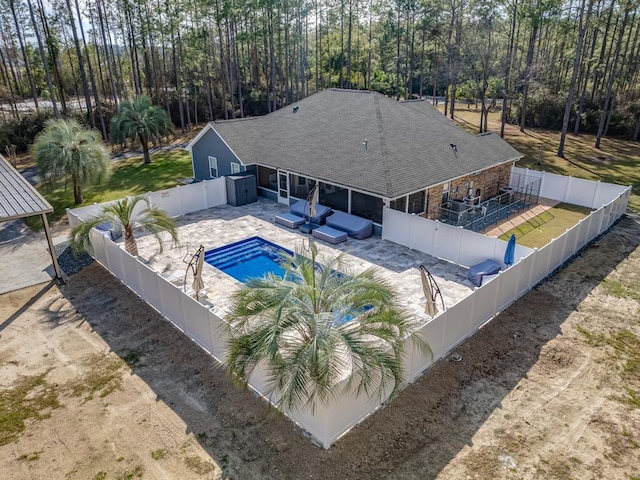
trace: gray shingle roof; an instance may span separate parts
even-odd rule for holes
[[[374,92],[329,89],[310,96],[294,104],[262,117],[213,123],[215,129],[245,164],[259,164],[280,168],[332,183],[336,183],[391,198],[403,195],[499,164],[519,159],[522,155],[495,134],[475,136],[462,131],[426,101],[398,102]],[[456,145],[457,154],[452,148],[451,144]]]
[[[0,155],[0,221],[26,217],[44,213],[48,213],[53,211],[52,207],[22,175],[16,170]]]

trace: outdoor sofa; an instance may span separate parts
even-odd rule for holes
[[[487,277],[497,274],[501,269],[501,265],[493,259],[488,259],[470,267],[467,277],[472,283],[478,287],[482,286],[483,280]]]
[[[326,225],[331,228],[345,232],[350,236],[357,239],[363,239],[373,235],[373,221],[347,213],[339,211],[333,211],[335,212],[326,218]]]
[[[329,207],[323,205],[317,204],[315,208],[315,216],[309,218],[309,203],[305,200],[299,200],[290,206],[290,212],[279,214],[274,217],[275,222],[277,223],[293,229],[300,227],[303,223],[310,223],[318,225],[324,224],[326,217],[330,215],[332,211]]]
[[[326,242],[333,244],[337,244],[343,242],[347,240],[348,234],[344,231],[335,229],[329,226],[321,226],[313,230],[312,233],[313,237],[317,238]]]

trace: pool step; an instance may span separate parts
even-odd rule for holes
[[[211,265],[219,269],[227,268],[236,264],[265,254],[265,250],[272,250],[277,256],[277,249],[263,242],[259,239],[252,239],[244,243],[237,245],[231,245],[221,248],[210,253],[205,253],[205,261]]]

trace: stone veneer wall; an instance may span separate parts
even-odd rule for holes
[[[484,170],[477,175],[471,174],[455,179],[450,182],[449,193],[450,200],[462,200],[466,195],[469,188],[473,189],[474,195],[479,188],[480,190],[480,201],[484,201],[499,194],[499,189],[508,185],[514,162],[497,166]],[[443,188],[442,184],[428,189],[428,213],[427,217],[431,219],[437,219],[440,215],[439,209],[441,202]]]

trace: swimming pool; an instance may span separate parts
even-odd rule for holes
[[[205,262],[222,271],[243,283],[247,283],[250,278],[261,278],[269,272],[282,277],[286,270],[281,264],[280,254],[284,253],[292,255],[291,251],[257,236],[243,240],[207,251],[204,258]]]

